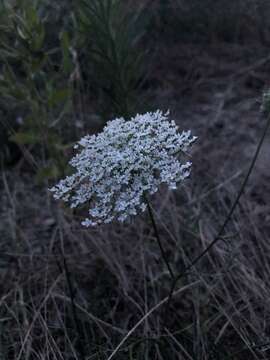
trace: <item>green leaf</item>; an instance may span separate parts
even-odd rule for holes
[[[61,103],[68,100],[71,94],[71,92],[69,88],[64,88],[66,89],[58,89],[51,91],[48,102],[50,107],[52,107]]]
[[[48,145],[51,147],[56,147],[62,145],[62,141],[60,137],[56,133],[51,131],[51,132],[48,133],[47,136],[46,140]]]
[[[70,49],[70,39],[68,33],[65,31],[63,31],[61,35],[60,42],[61,40],[62,57],[63,55],[62,64],[63,70],[65,74],[67,74],[71,72],[73,67],[73,63],[71,58]]]
[[[29,28],[33,28],[39,24],[39,17],[37,13],[37,9],[33,6],[29,6],[29,5],[25,7],[26,13],[25,19],[27,24]]]
[[[25,29],[23,29],[19,26],[17,26],[16,29],[18,34],[21,39],[26,40],[27,40],[28,36],[28,34],[23,30]]]
[[[41,23],[39,23],[34,30],[35,32],[35,34],[31,42],[31,50],[36,51],[40,51],[43,46],[46,33],[45,30],[44,25]]]
[[[34,73],[36,73],[42,70],[42,69],[46,63],[47,59],[47,54],[41,52],[38,57],[34,58],[33,56],[31,63],[31,71]]]
[[[41,136],[35,133],[28,131],[30,132],[17,132],[14,134],[10,136],[10,140],[18,144],[29,145],[34,145],[41,142]]]
[[[43,180],[50,179],[55,179],[60,176],[60,172],[58,168],[55,164],[53,164],[41,168],[39,169],[36,175],[36,178],[38,182],[42,182]]]

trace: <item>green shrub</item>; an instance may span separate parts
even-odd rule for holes
[[[81,0],[77,13],[77,19],[80,32],[80,47],[82,50],[82,66],[87,79],[91,82],[92,89],[97,93],[101,92],[105,97],[103,104],[105,110],[111,111],[115,114],[127,116],[133,113],[138,104],[138,97],[136,91],[144,77],[143,64],[142,60],[145,53],[139,46],[139,42],[144,35],[146,27],[147,19],[146,15],[144,11],[136,11],[132,13],[125,7],[123,2],[118,0]]]
[[[41,11],[40,2],[36,1],[21,0],[16,3],[17,6],[2,4],[5,15],[5,22],[1,24],[0,39],[1,43],[0,56],[2,66],[0,74],[0,85],[1,99],[0,106],[4,112],[12,112],[13,122],[8,124],[6,119],[2,119],[11,134],[10,139],[22,147],[30,148],[32,153],[37,155],[38,171],[46,177],[56,176],[59,171],[63,173],[63,157],[61,151],[64,147],[62,134],[60,134],[60,123],[63,129],[63,122],[67,122],[73,106],[72,102],[73,90],[71,76],[74,67],[70,50],[71,46],[70,38],[67,32],[60,29],[55,35],[55,45],[48,37],[48,31],[47,14]],[[15,119],[19,120],[16,125]]]

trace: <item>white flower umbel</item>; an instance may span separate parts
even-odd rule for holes
[[[196,137],[192,136],[190,131],[178,132],[178,128],[173,120],[169,120],[169,111],[165,115],[159,110],[155,112],[149,112],[142,115],[137,115],[128,121],[120,117],[107,123],[102,132],[96,135],[88,135],[84,137],[75,145],[75,149],[81,148],[78,154],[71,159],[70,164],[76,170],[74,174],[60,181],[57,185],[50,189],[54,194],[54,198],[63,200],[70,203],[70,206],[74,208],[82,204],[89,204],[89,216],[81,223],[86,226],[93,226],[103,223],[108,223],[115,219],[122,221],[146,209],[145,195],[154,194],[162,183],[167,184],[170,189],[175,189],[179,183],[189,176],[192,162],[182,160],[189,146],[195,141]]]

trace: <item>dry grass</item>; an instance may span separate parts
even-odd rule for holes
[[[247,188],[222,238],[201,261],[179,283],[168,314],[164,303],[170,289],[171,280],[158,248],[148,216],[141,215],[124,225],[115,224],[87,230],[79,225],[83,213],[75,213],[52,200],[45,186],[36,186],[30,171],[2,169],[0,183],[0,254],[0,359],[32,360],[107,359],[130,360],[212,360],[270,359],[269,303],[270,253],[269,232],[269,138],[265,143]],[[170,109],[182,128],[190,128],[199,138],[192,155],[194,164],[192,176],[185,186],[175,192],[162,189],[152,201],[159,230],[169,261],[175,273],[179,273],[215,238],[236,196],[266,120],[259,118],[259,98],[269,72],[268,49],[261,46],[250,48],[238,44],[184,45],[176,39],[174,44],[161,44],[153,58],[152,71],[144,90],[158,107]]]
[[[34,188],[29,177],[19,178],[19,174],[2,172],[1,254],[1,352],[3,359],[80,359],[78,349],[78,338],[71,308],[72,299],[63,267],[63,253],[71,276],[76,311],[83,335],[82,341],[87,359],[106,359],[133,326],[142,321],[116,354],[116,359],[267,359],[269,336],[269,301],[270,253],[268,237],[269,232],[266,217],[269,206],[253,201],[250,191],[243,197],[223,238],[215,247],[179,284],[179,289],[187,288],[173,299],[165,330],[163,326],[164,305],[151,312],[168,294],[170,283],[169,275],[161,257],[147,217],[141,216],[123,226],[116,224],[93,230],[83,229],[79,224],[80,214],[74,214],[51,201],[45,189]],[[199,161],[208,161],[211,165],[211,155],[199,157],[199,144],[194,156],[195,166],[192,178],[181,190],[170,194],[164,188],[154,200],[155,214],[166,250],[174,271],[178,272],[206,247],[216,234],[238,190],[243,173],[240,168],[231,179],[217,180],[207,187],[200,179]],[[149,312],[146,319],[140,320]]]

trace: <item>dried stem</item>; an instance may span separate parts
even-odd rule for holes
[[[237,206],[246,186],[259,154],[261,148],[268,130],[270,125],[270,116],[269,114],[266,124],[254,155],[249,168],[240,189],[232,206],[225,220],[218,233],[212,242],[206,247],[204,251],[202,251],[178,276],[174,277],[168,298],[165,313],[168,312],[174,291],[179,280],[201,260],[219,240],[222,239],[222,235],[232,216]]]
[[[75,296],[74,289],[72,285],[71,275],[69,271],[67,263],[65,257],[65,255],[61,251],[61,255],[63,263],[63,271],[65,275],[71,303],[71,310],[74,323],[77,334],[77,351],[79,356],[79,360],[84,360],[85,358],[84,349],[83,338],[83,334],[80,322],[79,321],[75,304]],[[60,264],[58,260],[57,261],[57,265],[62,273],[62,269]]]
[[[147,206],[149,214],[153,228],[155,236],[157,240],[162,256],[163,259],[166,265],[169,272],[170,276],[172,280],[175,280],[175,277],[172,269],[166,256],[165,250],[162,244],[159,234],[156,222],[154,216],[153,211],[149,202],[146,196],[145,197],[144,195]]]

